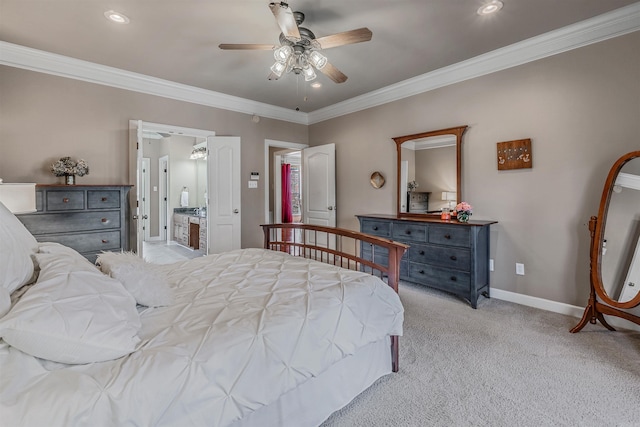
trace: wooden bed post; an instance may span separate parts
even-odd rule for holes
[[[279,251],[286,247],[292,249],[285,251],[291,254],[324,262],[333,259],[334,264],[346,268],[350,268],[350,261],[354,262],[357,269],[363,270],[370,269],[373,276],[375,271],[379,272],[381,277],[387,275],[387,283],[397,294],[401,258],[410,246],[398,242],[346,229],[305,224],[288,223],[286,224],[267,224],[261,225],[264,232],[264,248]],[[317,241],[313,243],[308,243],[305,238],[307,231],[320,232],[336,236],[336,241],[341,243],[342,238],[352,239],[357,242],[354,248],[360,248],[360,253],[353,254],[341,251],[348,245],[337,244],[336,246],[339,250],[325,246],[320,246]],[[372,259],[363,258],[363,244],[384,248],[388,251],[387,265],[377,263]],[[392,372],[399,372],[399,336],[391,336]],[[297,230],[301,231],[303,237],[302,242],[286,242],[284,236],[286,235],[285,230],[291,231],[295,234]],[[276,233],[271,233],[271,230],[282,230],[280,242]],[[335,259],[340,258],[340,264],[335,264]],[[342,263],[344,258],[347,262],[346,267]]]

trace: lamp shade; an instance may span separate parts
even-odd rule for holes
[[[36,212],[35,183],[0,183],[0,202],[6,206],[12,213],[27,213]]]

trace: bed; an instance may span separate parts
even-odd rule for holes
[[[264,225],[265,247],[232,251],[168,265],[152,265],[126,253],[102,253],[97,267],[71,249],[54,243],[37,242],[0,203],[0,337],[0,412],[3,425],[46,426],[309,426],[318,425],[381,377],[398,369],[397,337],[402,334],[403,309],[397,294],[398,264],[407,246],[346,230],[312,226]],[[375,252],[384,253],[387,263],[373,263]]]

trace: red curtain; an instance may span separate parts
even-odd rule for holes
[[[282,223],[289,223],[293,222],[292,208],[291,185],[291,164],[281,164],[281,179],[282,209]]]

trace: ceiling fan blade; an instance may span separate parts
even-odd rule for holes
[[[299,41],[301,38],[297,24],[295,20],[294,15],[287,3],[283,2],[277,3],[270,3],[269,7],[274,15],[283,34],[289,39],[294,39],[290,41]]]
[[[219,44],[219,48],[223,50],[272,50],[276,48],[276,45],[264,44]]]
[[[372,36],[372,33],[367,27],[357,29],[323,37],[317,38],[316,41],[319,42],[322,49],[326,49],[339,46],[363,42],[371,40]]]
[[[327,76],[336,83],[342,83],[346,81],[348,77],[330,63],[328,61],[325,66],[319,70]]]

